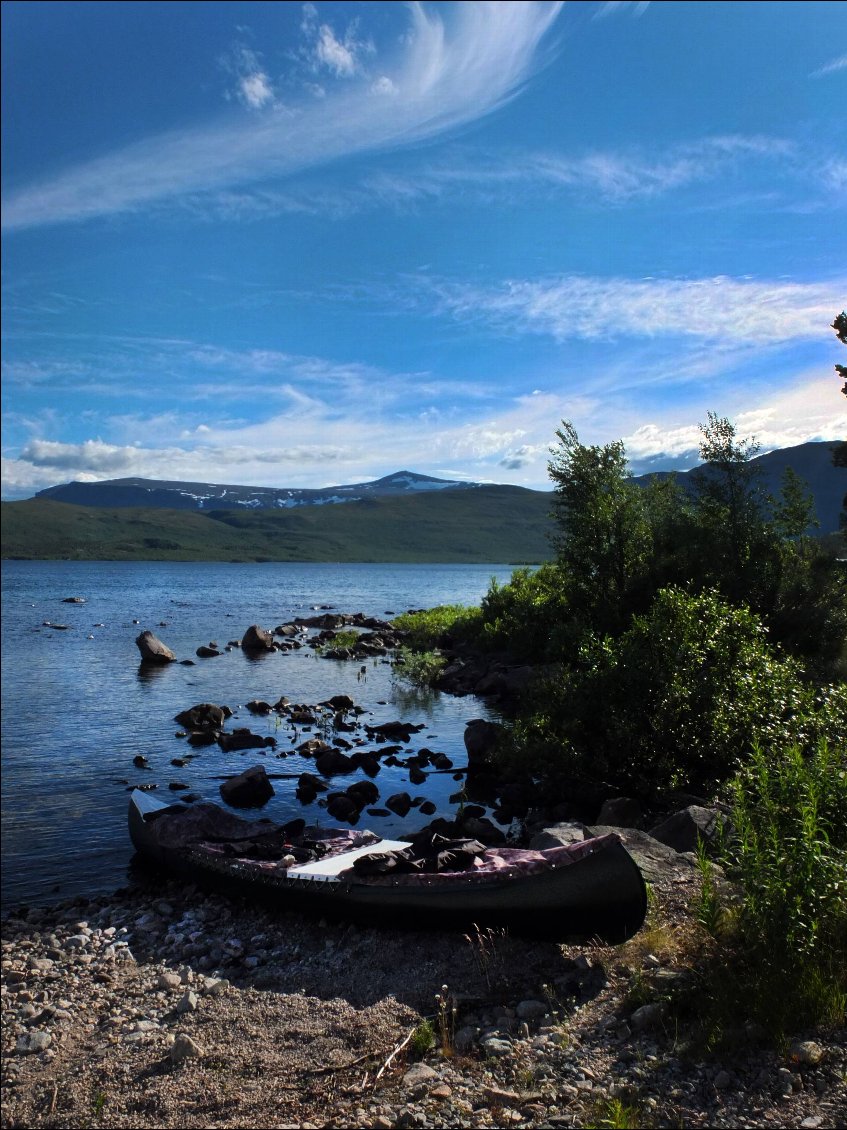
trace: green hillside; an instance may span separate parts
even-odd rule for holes
[[[3,558],[101,560],[281,561],[531,563],[551,558],[549,542],[551,495],[510,486],[484,486],[471,490],[449,490],[398,497],[382,497],[366,501],[278,510],[188,512],[159,509],[85,507],[39,499],[1,503]]]

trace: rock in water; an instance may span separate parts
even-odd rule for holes
[[[273,649],[273,638],[272,633],[263,628],[258,625],[251,625],[245,633],[241,641],[241,646],[242,650],[255,653],[258,652],[268,651]]]
[[[274,790],[263,766],[257,765],[247,769],[244,773],[228,779],[220,785],[220,793],[223,800],[234,807],[262,807],[274,794]]]
[[[176,661],[176,657],[172,650],[149,631],[144,631],[135,640],[141,654],[141,662],[148,663],[164,664]]]

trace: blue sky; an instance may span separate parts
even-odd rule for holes
[[[691,465],[708,411],[728,416],[766,448],[847,436],[847,413],[833,365],[845,359],[829,323],[847,303],[847,4],[814,2],[492,3],[12,2],[3,6],[3,498],[27,497],[52,483],[131,476],[278,486],[318,486],[368,480],[399,469],[549,489],[546,464],[561,419],[571,420],[587,444],[624,438],[634,470]]]

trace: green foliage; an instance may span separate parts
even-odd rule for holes
[[[510,761],[563,788],[567,781],[619,789],[649,799],[673,787],[706,793],[728,777],[754,742],[770,750],[795,740],[805,744],[847,731],[847,691],[836,688],[818,694],[804,682],[797,662],[778,658],[768,643],[765,627],[749,610],[731,606],[713,592],[693,595],[678,589],[660,590],[647,614],[633,618],[631,627],[618,638],[587,636],[575,661],[547,680],[514,727]]]
[[[711,862],[702,839],[698,837],[696,854],[698,870],[700,875],[700,887],[695,906],[695,915],[698,922],[711,936],[718,937],[724,918],[723,910]]]
[[[565,576],[559,565],[548,563],[535,570],[523,568],[515,571],[507,584],[499,585],[494,579],[481,603],[479,624],[476,631],[476,640],[484,649],[508,651],[515,659],[538,662],[553,658],[560,651],[562,631],[569,619]]]
[[[480,618],[480,609],[459,605],[446,605],[424,610],[418,610],[404,613],[396,617],[393,622],[395,627],[407,633],[406,644],[408,649],[423,651],[444,645],[460,635],[472,635]]]
[[[756,1024],[770,1039],[778,1041],[788,1033],[809,1025],[841,1026],[847,1009],[847,755],[842,728],[840,743],[819,740],[804,749],[797,745],[766,751],[758,745],[730,782],[734,835],[724,843],[722,853],[727,872],[738,885],[740,899],[731,916],[719,907],[721,947],[705,965],[693,1010],[699,1021],[698,1042],[709,1050],[731,1044],[740,1014]]]
[[[602,1099],[594,1109],[593,1119],[588,1122],[585,1126],[601,1128],[605,1130],[638,1130],[646,1125],[640,1108],[636,1105],[624,1102],[620,1097]]]
[[[410,1051],[416,1058],[420,1059],[435,1046],[436,1040],[434,1028],[430,1020],[425,1017],[416,1028],[412,1034],[409,1045]]]
[[[760,952],[761,959],[771,965],[818,956],[826,962],[839,954],[847,970],[847,743],[845,726],[837,743],[822,739],[808,749],[794,744],[779,752],[756,747],[732,782],[733,815],[736,837],[729,849],[729,862],[744,887],[742,926],[748,945]]]
[[[319,652],[338,649],[343,649],[352,650],[358,642],[360,637],[359,633],[353,629],[342,629],[337,631],[329,638],[322,641],[317,645],[315,650]]]
[[[599,447],[582,445],[572,424],[564,421],[556,435],[560,441],[547,468],[555,489],[554,504],[560,534],[554,539],[560,565],[568,578],[568,595],[572,614],[601,630],[616,630],[626,618],[630,593],[640,582],[646,568],[651,541],[651,535],[642,490],[628,478],[626,455],[622,440]]]
[[[417,686],[434,686],[445,667],[447,662],[444,656],[436,651],[429,651],[417,652],[407,647],[397,649],[391,674]]]

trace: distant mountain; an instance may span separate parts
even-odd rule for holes
[[[339,504],[207,510],[146,507],[79,506],[45,497],[1,503],[3,557],[8,558],[104,560],[370,562],[532,564],[551,558],[550,494],[517,487],[481,485],[474,489],[427,489],[381,494]]]
[[[400,471],[377,480],[356,484],[313,489],[307,488],[274,488],[126,478],[92,483],[73,482],[39,491],[35,497],[82,506],[109,507],[138,507],[182,510],[259,509],[289,509],[297,507],[352,502],[378,497],[414,494],[432,491],[473,489],[480,483],[445,480],[408,471]]]
[[[551,558],[552,493],[517,487],[443,480],[405,470],[372,482],[319,489],[257,487],[147,480],[134,478],[95,483],[72,483],[42,491],[32,500],[2,503],[3,556],[7,558],[137,560],[534,563]],[[777,495],[784,470],[790,465],[809,485],[823,535],[837,530],[847,483],[847,469],[832,466],[833,443],[809,443],[760,456],[755,462],[762,489]],[[691,484],[691,470],[677,475],[682,485]],[[664,472],[635,479],[643,484]]]

